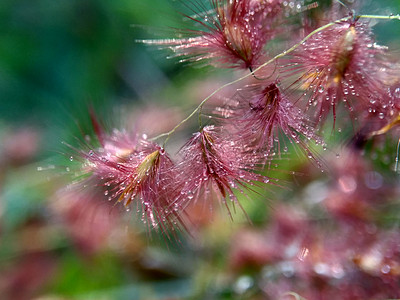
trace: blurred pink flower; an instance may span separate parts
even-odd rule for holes
[[[1,157],[6,160],[6,163],[14,165],[19,165],[27,162],[35,156],[39,150],[40,146],[40,132],[36,129],[27,127],[23,127],[18,129],[7,132],[3,138],[2,142],[1,151]]]
[[[113,210],[111,204],[107,202],[103,202],[99,201],[102,195],[95,191],[81,191],[76,188],[60,190],[52,203],[52,208],[69,237],[80,252],[85,255],[92,255],[97,253],[101,250],[108,247],[109,239],[112,233],[117,228],[118,212]]]
[[[6,268],[2,268],[0,276],[0,290],[1,298],[5,300],[17,300],[34,299],[39,293],[51,280],[56,273],[57,263],[55,255],[49,252],[31,252],[33,253],[28,253],[19,258],[19,261],[12,265]]]
[[[394,193],[394,188],[390,184],[386,182],[381,174],[373,169],[370,163],[358,151],[348,150],[342,152],[339,158],[335,157],[330,160],[331,173],[334,179],[323,204],[328,213],[338,222],[349,222],[354,225],[368,224],[374,220],[378,210],[382,208],[389,200]]]

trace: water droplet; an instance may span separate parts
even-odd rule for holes
[[[72,162],[74,159],[74,157],[72,156],[70,156],[69,160]]]
[[[234,286],[234,291],[238,294],[243,294],[248,290],[254,285],[254,281],[250,276],[244,275],[246,276],[241,276],[237,281]]]
[[[325,92],[324,91],[324,86],[320,85],[318,88],[318,92],[321,93]]]
[[[387,274],[391,271],[391,267],[390,266],[386,264],[387,265],[384,265],[382,266],[381,271],[383,274]]]
[[[344,175],[338,179],[338,184],[341,190],[345,193],[352,193],[356,190],[357,186],[357,183],[353,176],[348,176]]]
[[[400,88],[396,88],[393,93],[393,97],[400,99]]]
[[[109,192],[107,189],[105,192],[104,190],[104,195],[107,196]]]

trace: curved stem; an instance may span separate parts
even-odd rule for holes
[[[340,0],[336,0],[336,2],[337,2],[348,10],[351,15],[354,15],[355,13],[355,11],[351,9],[350,8],[350,7]]]
[[[204,105],[210,98],[223,89],[247,78],[253,75],[258,71],[280,58],[292,52],[311,37],[319,32],[324,30],[338,23],[347,21],[353,18],[353,16],[349,16],[333,21],[316,29],[310,33],[299,42],[288,49],[278,54],[249,73],[237,79],[223,85],[217,89],[213,91],[210,95],[203,99],[201,103],[183,120],[172,129],[168,132],[158,135],[150,140],[156,140],[162,137],[166,137],[163,146],[164,148],[171,135],[181,126],[185,123],[191,118],[198,112],[199,114],[199,124],[201,127],[201,115],[202,109]],[[379,15],[357,15],[356,18],[384,19],[396,19],[400,20],[400,15],[381,16]]]
[[[249,70],[255,79],[258,80],[262,81],[266,79],[267,78],[261,78],[257,77],[253,71],[252,67],[249,67]],[[271,75],[272,77],[272,74]]]

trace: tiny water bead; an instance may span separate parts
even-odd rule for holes
[[[234,292],[240,295],[245,294],[249,289],[253,287],[254,283],[254,279],[252,277],[245,275],[237,279],[237,280],[234,285]]]
[[[393,97],[397,99],[400,99],[400,87],[399,87],[395,89],[393,93]]]
[[[383,274],[389,274],[391,270],[391,266],[387,264],[386,264],[382,266],[381,271]]]

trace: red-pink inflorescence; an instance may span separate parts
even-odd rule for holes
[[[226,200],[230,199],[234,205],[241,205],[235,195],[235,190],[244,193],[246,189],[258,183],[268,183],[270,178],[254,172],[259,170],[259,163],[266,158],[259,152],[249,153],[243,150],[245,145],[237,141],[228,139],[228,135],[224,134],[213,126],[206,126],[192,137],[182,148],[180,152],[182,160],[175,164],[163,148],[141,136],[115,130],[109,136],[99,129],[101,145],[99,148],[80,152],[84,162],[82,170],[88,175],[83,184],[102,189],[105,196],[108,200],[123,204],[128,210],[132,208],[142,215],[142,219],[151,228],[158,228],[167,235],[176,230],[186,230],[186,217],[185,210],[191,203],[206,200],[214,197],[220,203],[226,206],[231,216],[231,207]],[[214,205],[210,202],[210,208]]]
[[[369,25],[356,19],[336,24],[325,30],[319,32],[303,43],[297,48],[289,59],[290,63],[285,66],[285,76],[292,76],[297,79],[293,87],[304,91],[304,95],[308,102],[308,108],[314,107],[314,116],[316,121],[323,122],[331,111],[335,122],[337,115],[337,106],[343,102],[353,119],[359,118],[363,119],[370,113],[383,113],[386,103],[384,95],[389,87],[389,79],[385,76],[391,67],[387,59],[385,47],[376,44],[371,32]]]
[[[279,153],[288,151],[288,145],[281,146],[282,137],[287,137],[290,143],[294,143],[299,145],[307,156],[313,158],[312,152],[307,145],[308,140],[313,140],[318,144],[322,144],[322,139],[315,134],[315,129],[302,110],[296,107],[281,88],[277,81],[269,83],[260,83],[248,86],[238,92],[235,98],[228,103],[226,107],[218,108],[216,112],[224,118],[223,124],[232,124],[232,131],[237,139],[242,141],[246,141],[247,148],[252,151],[256,151],[275,152]]]
[[[227,67],[235,67],[251,69],[259,65],[261,60],[265,55],[264,47],[267,42],[273,38],[277,31],[277,27],[274,25],[282,9],[282,0],[257,1],[251,0],[235,0],[231,1],[221,0],[209,0],[212,10],[196,16],[187,16],[199,25],[202,29],[194,30],[187,30],[194,35],[186,38],[169,39],[163,40],[146,40],[145,43],[158,45],[167,47],[173,50],[177,56],[185,56],[188,60],[195,61],[206,59],[210,59],[213,64],[220,65]],[[197,3],[195,6],[203,7],[203,4]]]
[[[243,193],[245,189],[257,182],[262,183],[268,183],[272,179],[253,172],[257,169],[259,163],[262,159],[258,153],[246,153],[242,144],[229,138],[222,133],[223,128],[216,128],[213,126],[206,126],[199,132],[195,133],[191,139],[179,150],[183,160],[177,166],[177,172],[178,176],[175,180],[177,185],[181,187],[181,193],[182,197],[178,199],[177,205],[182,206],[187,200],[203,201],[214,197],[224,204],[230,214],[230,207],[226,199],[230,199],[234,205],[240,205],[234,191],[237,190]]]
[[[128,210],[133,206],[137,211],[142,213],[142,220],[149,223],[149,227],[159,228],[164,232],[179,225],[179,217],[174,212],[168,210],[172,202],[175,191],[171,191],[171,183],[174,179],[173,170],[173,162],[161,147],[156,144],[136,135],[118,131],[115,130],[111,135],[103,135],[102,139],[103,143],[101,147],[97,149],[93,149],[88,152],[82,152],[83,157],[85,158],[84,169],[90,176],[87,180],[97,186],[101,186],[104,190],[104,194],[110,201],[121,202]]]

